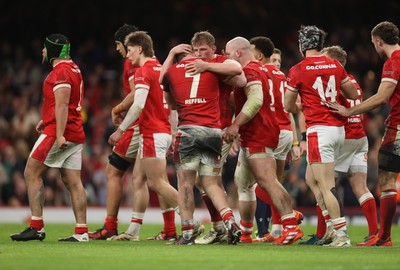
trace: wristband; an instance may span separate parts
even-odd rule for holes
[[[307,141],[307,136],[306,132],[302,132],[301,135],[302,133],[302,141]]]
[[[300,145],[299,141],[294,141],[292,145],[293,146],[299,146]]]

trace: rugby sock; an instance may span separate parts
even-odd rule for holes
[[[281,219],[281,217],[279,213],[276,208],[272,205],[271,206],[272,220],[272,224],[275,225],[280,225],[282,224]]]
[[[317,226],[316,237],[321,238],[323,237],[325,233],[327,228],[325,219],[321,208],[320,208],[318,204],[316,207],[317,213]],[[329,215],[328,216],[329,218]]]
[[[292,211],[293,212],[282,216],[281,218],[281,222],[283,226],[283,227],[290,226],[297,226],[297,220],[294,212]]]
[[[188,219],[190,220],[183,220],[182,223],[182,228],[181,226],[182,233],[182,237],[186,240],[188,240],[192,238],[194,229],[194,223],[193,219]]]
[[[266,203],[266,204],[271,205],[272,205],[272,201],[270,197],[267,192],[262,189],[261,188],[259,185],[256,185],[255,191],[257,198],[258,198]]]
[[[44,226],[43,216],[39,217],[35,216],[32,216],[30,220],[30,227],[34,228],[38,231],[40,231]]]
[[[118,218],[114,217],[107,217],[105,220],[105,228],[108,232],[109,231],[113,232],[117,230],[118,226]]]
[[[382,190],[380,197],[380,226],[379,237],[384,240],[388,239],[390,237],[391,233],[391,228],[393,220],[394,214],[395,216],[397,202],[396,201],[397,194],[396,189],[388,189],[383,191]]]
[[[203,199],[210,214],[211,220],[213,222],[222,221],[222,218],[220,214],[213,204],[211,200],[207,195],[206,193],[202,193],[201,195]]]
[[[74,235],[75,234],[83,234],[88,232],[88,225],[86,224],[79,224],[77,223],[75,227]]]
[[[169,235],[175,234],[176,233],[175,216],[175,212],[174,208],[167,208],[169,209],[162,210],[162,212],[164,223],[164,227],[163,232]]]
[[[228,221],[232,219],[234,219],[233,213],[231,209],[228,207],[226,208],[222,208],[219,213],[220,213],[221,217],[222,217],[224,222],[226,223]]]
[[[347,235],[347,224],[345,218],[346,217],[339,217],[341,218],[332,219],[332,222],[337,235],[338,236],[343,236]]]
[[[257,197],[257,201],[255,214],[255,218],[257,225],[258,236],[261,237],[268,233],[269,229],[269,224],[271,217],[271,207],[263,201]]]
[[[140,229],[143,222],[144,214],[145,213],[136,212],[132,212],[131,221],[131,222],[126,232],[131,235],[133,235],[138,236],[140,232]]]
[[[242,235],[246,237],[247,235],[247,237],[252,235],[253,229],[254,224],[251,222],[245,222],[241,220],[240,223],[240,228],[242,232]]]
[[[363,194],[358,200],[368,224],[369,231],[369,235],[373,235],[377,233],[378,229],[377,212],[376,203],[375,199],[371,193],[367,192],[367,193]]]

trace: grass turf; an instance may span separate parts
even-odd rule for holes
[[[400,226],[393,226],[392,231],[393,248],[375,247],[332,248],[316,246],[305,246],[296,244],[289,246],[279,246],[263,243],[228,245],[215,245],[175,246],[166,245],[166,241],[149,241],[145,238],[155,235],[162,229],[162,225],[154,225],[146,224],[141,228],[141,242],[97,241],[91,241],[87,243],[63,243],[56,241],[60,237],[67,237],[73,232],[74,224],[46,224],[46,237],[44,241],[12,242],[9,235],[23,230],[25,225],[17,224],[0,224],[0,270],[25,269],[51,270],[74,269],[95,270],[106,269],[200,269],[310,269],[399,269],[400,259]],[[363,240],[368,231],[366,227],[358,226],[348,226],[349,234],[354,244]],[[314,233],[316,227],[301,225],[306,239],[308,234]],[[90,225],[89,230],[94,230],[100,226]],[[120,230],[127,228],[127,224],[120,224]],[[207,231],[210,226],[206,226]]]

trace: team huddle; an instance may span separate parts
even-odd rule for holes
[[[58,168],[69,192],[76,221],[74,234],[58,241],[81,242],[92,240],[139,241],[140,230],[149,200],[149,189],[157,193],[164,222],[162,232],[147,240],[166,240],[173,245],[269,242],[279,245],[291,245],[304,237],[300,226],[304,214],[292,208],[291,196],[281,184],[288,153],[296,160],[306,153],[307,161],[306,182],[317,202],[318,224],[316,234],[299,244],[338,247],[352,246],[342,204],[335,186],[335,178],[346,173],[368,223],[368,236],[356,246],[392,246],[390,234],[392,222],[396,211],[396,193],[395,181],[400,170],[400,59],[399,30],[393,23],[385,21],[376,25],[371,32],[371,38],[377,52],[386,61],[383,68],[382,79],[376,94],[362,102],[362,90],[353,77],[345,71],[346,53],[340,46],[324,47],[326,32],[315,26],[301,26],[299,33],[299,49],[304,59],[290,69],[287,77],[280,69],[280,53],[269,37],[259,36],[250,39],[235,37],[226,43],[223,55],[216,54],[215,39],[209,31],[195,32],[190,44],[180,44],[172,48],[162,66],[155,55],[151,35],[132,25],[124,24],[115,33],[116,49],[124,59],[123,79],[126,96],[112,111],[111,117],[116,129],[107,142],[113,146],[106,169],[107,183],[106,207],[107,213],[103,228],[89,233],[86,218],[86,194],[80,178],[83,145],[85,140],[80,112],[84,94],[83,80],[79,67],[70,59],[68,38],[60,34],[47,36],[42,53],[43,59],[54,67],[44,82],[43,116],[36,129],[41,134],[31,152],[25,171],[31,215],[29,228],[20,233],[11,235],[11,239],[17,241],[41,240],[45,238],[43,215],[43,187],[42,174],[49,168]],[[390,103],[391,109],[379,154],[380,226],[378,225],[376,202],[366,183],[368,142],[362,124],[362,114],[386,103]],[[234,179],[238,194],[240,217],[235,217],[229,205],[222,181],[222,167],[231,151],[239,154]],[[128,169],[132,169],[132,219],[126,231],[118,234],[118,214],[123,192],[122,177]],[[204,234],[204,226],[194,218],[195,205],[194,188],[199,190],[210,214],[211,230]],[[172,187],[167,176],[167,158],[172,158],[177,171],[178,189]],[[253,240],[254,221],[270,219],[255,208],[270,208],[272,228],[257,222],[258,234]],[[181,218],[181,233],[178,237],[175,221],[176,212]],[[298,140],[295,116],[297,117],[302,138]]]

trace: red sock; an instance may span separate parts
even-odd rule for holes
[[[30,227],[34,228],[38,231],[39,231],[44,227],[44,223],[43,219],[38,219],[40,220],[35,219],[34,221],[31,217],[30,222]]]
[[[220,214],[224,222],[226,222],[233,218],[234,218],[232,210],[229,208],[224,208],[220,210]]]
[[[391,233],[391,228],[396,209],[397,202],[396,201],[397,193],[395,189],[389,189],[381,192],[380,201],[380,226],[379,237],[384,240],[390,237]]]
[[[369,230],[369,235],[372,235],[377,233],[378,229],[377,212],[376,203],[374,197],[372,196],[373,197],[369,197],[366,199],[361,203],[360,204],[363,212],[368,224]]]
[[[279,213],[273,205],[271,205],[272,222],[272,224],[282,224],[281,219],[281,217]]]
[[[249,224],[249,222],[245,222],[241,220],[240,222],[240,226],[241,230],[244,235],[252,235],[253,228],[254,224],[250,222]]]
[[[327,225],[326,227],[326,222],[321,209],[318,204],[316,207],[318,220],[317,225],[317,231],[315,236],[319,238],[322,238],[324,235],[326,231]]]
[[[116,231],[118,227],[118,218],[112,217],[107,217],[105,221],[105,229],[109,231]]]
[[[164,222],[164,227],[163,232],[167,234],[172,234],[176,233],[175,216],[175,210],[172,208],[168,209],[167,209],[162,213]]]
[[[208,194],[204,193],[202,195],[203,200],[205,203],[208,210],[210,214],[211,220],[213,222],[222,221],[222,218],[220,214],[213,204],[211,200],[207,195]]]
[[[262,189],[260,189],[262,188],[258,186],[260,185],[256,185],[255,192],[257,197],[269,205],[272,205],[272,201],[270,197],[267,192]]]
[[[76,224],[74,233],[76,234],[80,234],[87,233],[88,231],[88,225],[86,224]]]
[[[297,220],[294,213],[293,214],[289,214],[285,215],[281,218],[281,224],[284,226],[282,227],[293,226],[297,226]]]

